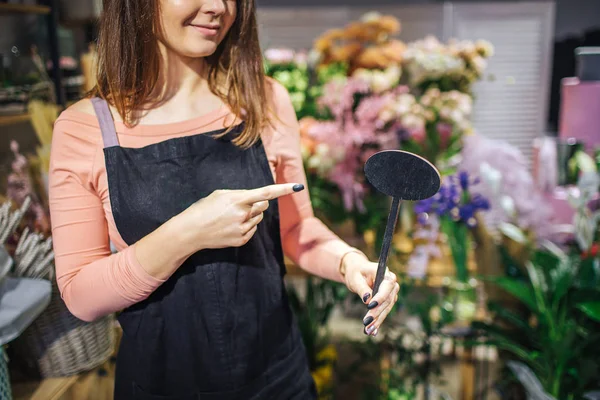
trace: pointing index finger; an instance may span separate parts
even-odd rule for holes
[[[297,192],[304,190],[304,185],[291,183],[289,184],[275,184],[255,189],[248,190],[243,198],[243,202],[247,204],[253,204],[262,201],[272,200],[277,198]]]

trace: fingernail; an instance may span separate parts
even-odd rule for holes
[[[369,316],[367,317],[363,320],[363,324],[366,326],[367,326],[374,320],[373,316]]]
[[[375,337],[377,336],[378,331],[377,327],[372,333],[372,336]]]
[[[370,310],[378,306],[378,302],[377,301],[373,301],[367,305],[367,308]]]
[[[375,329],[376,329],[374,325],[371,326],[365,329],[365,331],[367,335],[371,335]]]
[[[302,184],[298,184],[294,185],[292,189],[293,189],[294,192],[299,192],[303,190],[304,190],[304,185]]]
[[[365,304],[371,295],[370,293],[369,293],[365,293],[362,298],[362,299]]]

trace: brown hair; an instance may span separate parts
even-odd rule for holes
[[[160,75],[161,62],[156,33],[160,28],[158,24],[159,0],[153,0],[149,8],[147,1],[131,0],[104,0],[104,10],[99,26],[97,84],[89,95],[103,97],[117,110],[126,125],[135,125],[135,111],[156,100],[155,95]],[[238,145],[246,147],[256,142],[260,136],[260,130],[268,120],[265,104],[266,94],[266,83],[262,58],[259,42],[255,10],[255,0],[237,0],[237,16],[228,33],[213,55],[206,57],[209,70],[208,81],[210,89],[226,103],[237,117],[245,119],[244,131],[233,141]]]

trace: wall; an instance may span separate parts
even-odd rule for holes
[[[594,28],[600,28],[600,0],[556,0],[556,9],[555,38],[562,39],[566,36],[580,34],[587,29]],[[339,5],[350,6],[365,6],[364,0],[258,0],[258,5],[271,6],[294,7],[322,5],[325,6],[335,6]],[[369,2],[374,8],[379,5],[402,4],[421,4],[444,3],[440,0],[373,0]],[[462,0],[459,2],[482,2],[482,0]],[[506,0],[496,0],[501,2]]]
[[[558,0],[556,3],[556,13],[555,36],[556,40],[562,40],[570,36],[578,36],[582,34],[587,30],[593,28],[600,29],[600,0]]]

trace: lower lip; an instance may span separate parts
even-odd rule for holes
[[[196,26],[192,26],[194,29],[200,33],[201,33],[206,36],[215,36],[218,34],[219,30],[219,29],[208,28],[204,27]]]

